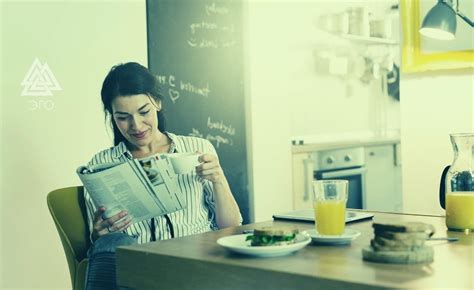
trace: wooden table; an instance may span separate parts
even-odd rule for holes
[[[431,241],[426,243],[433,245],[435,253],[434,262],[429,264],[402,265],[367,262],[362,260],[361,249],[368,246],[373,234],[370,220],[346,225],[350,228],[360,231],[362,235],[353,241],[351,245],[341,246],[324,246],[311,244],[299,251],[287,256],[268,258],[258,258],[231,253],[215,243],[218,238],[234,234],[241,234],[244,229],[251,229],[257,226],[276,224],[290,224],[287,222],[273,221],[232,228],[181,238],[119,248],[117,252],[117,277],[119,286],[137,289],[207,289],[254,289],[258,290],[271,289],[389,289],[393,288],[432,289],[474,289],[474,233],[467,234],[456,232],[447,232],[444,222],[444,217],[401,214],[375,213],[374,222],[418,221],[433,224],[437,230],[435,236],[460,237],[459,242]],[[311,229],[314,225],[310,223],[294,223],[299,229]]]

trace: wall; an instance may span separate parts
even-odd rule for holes
[[[0,288],[11,289],[19,288],[36,289],[70,288],[69,274],[62,246],[46,205],[46,194],[56,188],[80,184],[75,174],[76,167],[88,161],[94,153],[111,145],[111,138],[106,134],[100,99],[100,90],[103,79],[111,66],[120,62],[135,61],[147,64],[146,40],[145,1],[129,1],[76,1],[72,2],[48,1],[2,1],[1,23],[2,69],[1,139],[3,147],[1,153],[2,186],[1,223],[1,259],[3,271]],[[48,64],[62,90],[53,91],[53,96],[23,96],[21,84],[35,58]]]
[[[268,5],[264,2],[254,1],[247,6],[247,21],[246,34],[248,47],[246,51],[247,67],[247,81],[249,99],[248,112],[250,130],[248,132],[249,156],[249,166],[252,170],[251,179],[252,202],[254,209],[254,220],[258,221],[271,219],[272,213],[289,210],[292,204],[290,167],[291,163],[290,122],[290,96],[287,75],[282,72],[289,66],[286,47],[277,45],[280,39],[289,33],[286,24],[292,21],[278,21],[278,19],[285,19],[287,13],[282,5]]]
[[[403,99],[401,103],[401,115],[402,171],[404,202],[404,212],[410,212],[436,214],[443,214],[444,212],[439,205],[438,199],[440,176],[444,167],[453,161],[453,153],[449,137],[449,133],[465,133],[474,132],[474,74],[470,72],[455,72],[441,71],[436,73],[422,73],[407,75],[402,75],[401,84],[401,92]]]

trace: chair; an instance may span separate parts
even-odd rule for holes
[[[84,188],[81,186],[58,189],[50,192],[47,197],[47,204],[59,234],[65,253],[69,268],[71,281],[73,289],[84,289],[86,271],[88,262],[87,257],[87,251],[90,246],[89,230],[87,222],[87,212],[83,194]]]

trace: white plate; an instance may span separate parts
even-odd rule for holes
[[[220,245],[231,251],[242,254],[250,255],[260,257],[272,257],[286,255],[301,249],[311,242],[311,238],[307,235],[302,233],[297,234],[295,239],[295,243],[287,245],[263,246],[250,246],[250,241],[246,241],[246,237],[250,235],[248,234],[232,235],[218,239],[217,242]]]
[[[349,243],[356,238],[361,234],[359,231],[351,229],[346,228],[343,234],[341,235],[323,235],[319,234],[316,230],[307,230],[306,232],[311,236],[312,240],[318,243],[323,244],[344,244]]]

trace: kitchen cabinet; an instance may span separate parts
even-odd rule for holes
[[[401,163],[399,157],[399,144],[372,146],[365,147],[366,175],[366,207],[371,210],[397,212],[402,210],[401,174]]]

